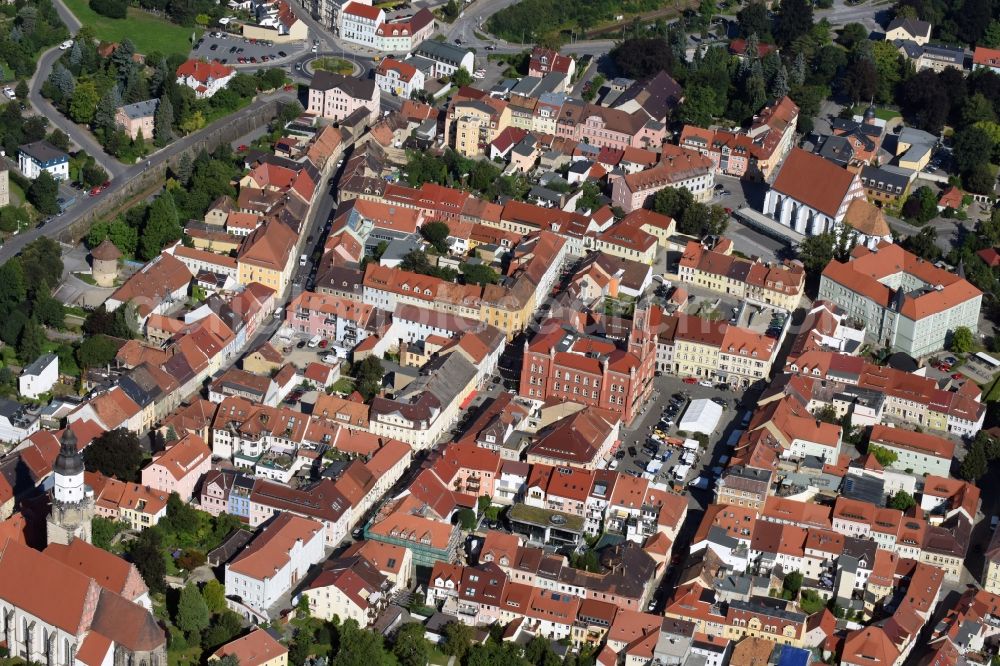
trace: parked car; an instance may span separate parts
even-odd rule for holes
[[[692,384],[690,385],[697,384],[699,380],[695,377],[685,377],[682,381],[687,384]]]
[[[698,382],[699,385],[704,387],[711,388],[713,387],[713,382],[709,380],[702,380]]]

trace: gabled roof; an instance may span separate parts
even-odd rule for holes
[[[830,217],[836,217],[841,205],[857,175],[819,156],[794,147],[786,158],[772,187],[775,190],[805,204],[810,207]],[[816,187],[816,183],[823,183],[824,187]]]

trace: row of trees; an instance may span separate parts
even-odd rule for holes
[[[23,0],[19,2],[0,5],[0,12],[8,21],[4,21],[4,29],[0,31],[0,62],[6,65],[0,73],[0,80],[12,78],[27,79],[34,73],[37,56],[41,51],[66,39],[70,35],[50,0]],[[25,99],[19,93],[18,98]]]
[[[18,359],[23,363],[31,363],[41,354],[46,340],[43,327],[64,328],[64,307],[51,296],[53,290],[60,282],[63,270],[60,247],[54,240],[43,237],[26,246],[20,255],[4,263],[0,268],[0,340],[16,349]]]
[[[123,160],[130,161],[170,142],[175,133],[189,133],[200,129],[212,118],[235,111],[259,91],[280,87],[285,81],[284,71],[275,68],[236,75],[227,87],[209,99],[197,100],[192,89],[177,83],[174,74],[183,57],[177,54],[167,57],[155,53],[147,54],[144,61],[138,61],[133,43],[125,38],[106,59],[99,54],[92,29],[84,26],[69,50],[60,58],[42,87],[42,92],[65,115],[77,123],[89,126],[108,152]],[[116,111],[121,106],[151,99],[157,99],[153,136],[129,137],[116,122]]]
[[[432,645],[425,637],[425,629],[420,623],[412,622],[401,626],[387,645],[382,635],[360,628],[355,620],[326,622],[311,619],[298,629],[289,647],[289,662],[294,666],[301,666],[311,657],[321,657],[327,659],[331,666],[353,666],[357,664],[367,664],[371,666],[425,666],[432,657]],[[501,639],[503,627],[497,624],[490,627],[490,637],[483,643],[473,643],[474,629],[465,624],[454,622],[444,627],[440,649],[445,655],[455,657],[457,666],[590,666],[595,663],[593,655],[586,651],[582,656],[568,654],[565,659],[558,657],[549,639],[538,636],[523,646]],[[299,618],[305,614],[304,603],[296,610]]]
[[[235,196],[236,191],[231,182],[240,172],[241,165],[228,144],[222,144],[211,154],[202,151],[192,161],[187,155],[183,156],[177,167],[171,170],[165,189],[149,204],[143,202],[111,219],[99,221],[93,225],[87,237],[88,246],[94,248],[106,239],[110,239],[126,257],[149,260],[155,257],[165,246],[183,238],[182,220],[202,218],[214,200],[222,196]]]

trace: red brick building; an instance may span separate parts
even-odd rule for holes
[[[650,310],[637,309],[624,348],[610,340],[585,334],[566,324],[539,332],[530,343],[525,344],[519,395],[537,400],[558,399],[601,408],[617,413],[625,423],[631,422],[651,392],[655,368],[657,330],[661,311],[655,308]]]

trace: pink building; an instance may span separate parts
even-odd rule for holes
[[[202,438],[193,434],[189,434],[162,452],[155,455],[151,463],[142,470],[142,485],[167,492],[177,492],[181,498],[187,501],[194,495],[195,488],[201,477],[211,469],[211,450]]]
[[[470,444],[452,444],[445,449],[444,456],[435,463],[433,471],[450,489],[476,496],[488,495],[492,497],[502,461],[498,453]]]
[[[310,337],[319,335],[327,339],[348,344],[352,347],[367,338],[375,310],[373,306],[338,296],[313,292],[303,292],[289,303],[286,313],[286,324],[293,329]]]
[[[309,96],[307,112],[314,115],[339,121],[349,116],[359,109],[369,109],[371,119],[376,119],[380,114],[380,92],[374,80],[364,80],[332,73],[321,70],[315,73],[310,84]]]

